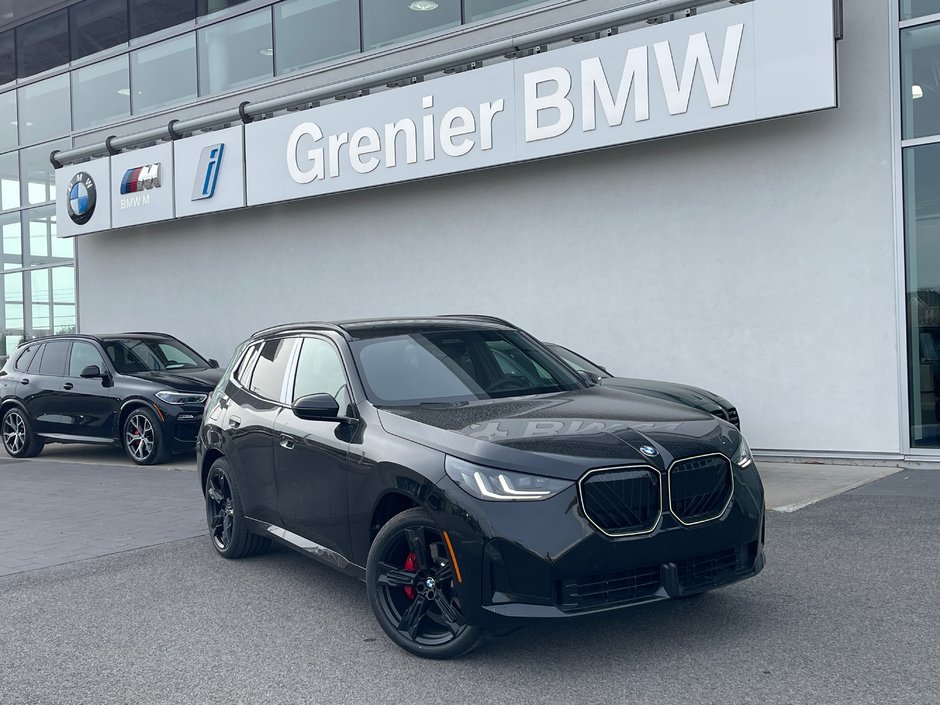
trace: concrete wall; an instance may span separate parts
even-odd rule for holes
[[[540,337],[570,346],[622,375],[670,379],[710,388],[736,402],[753,447],[794,451],[888,453],[900,450],[897,326],[889,51],[889,0],[846,3],[846,38],[840,45],[841,108],[829,112],[440,179],[84,237],[78,242],[80,321],[82,331],[168,330],[210,355],[227,359],[236,343],[260,327],[285,321],[474,311],[506,317]]]

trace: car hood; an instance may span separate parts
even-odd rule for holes
[[[139,372],[125,375],[163,385],[172,390],[203,392],[207,393],[213,390],[222,377],[223,371],[215,368],[204,368],[173,371],[172,370]]]
[[[741,439],[738,431],[709,414],[678,404],[603,386],[554,394],[464,403],[387,408],[379,409],[381,423],[389,433],[480,464],[568,479],[577,479],[588,468],[641,463],[651,464],[663,470],[675,459],[719,451],[731,457]],[[657,452],[650,458],[639,449],[644,446],[652,447]]]
[[[611,377],[600,380],[600,384],[604,386],[634,392],[648,396],[675,402],[711,413],[718,408],[727,410],[733,408],[732,404],[725,399],[711,392],[696,387],[663,381],[630,378]]]

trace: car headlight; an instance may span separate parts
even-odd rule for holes
[[[543,500],[555,495],[574,484],[569,481],[490,468],[447,456],[445,462],[445,468],[447,475],[469,494],[482,500],[502,501]]]
[[[741,436],[739,445],[732,458],[732,460],[738,467],[745,468],[749,466],[753,463],[753,457],[750,449],[746,441],[743,436]]]
[[[208,394],[191,393],[168,391],[159,391],[154,395],[159,399],[169,404],[175,405],[192,404],[203,404],[207,398]]]

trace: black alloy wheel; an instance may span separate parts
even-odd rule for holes
[[[257,554],[267,549],[270,545],[270,539],[249,532],[242,511],[242,507],[235,478],[228,461],[224,458],[218,458],[213,463],[206,478],[205,493],[207,522],[213,545],[218,553],[226,558],[239,558]]]
[[[145,407],[138,407],[130,412],[125,421],[122,434],[124,447],[131,460],[137,465],[150,465],[162,463],[169,457],[168,445],[164,442],[162,428],[154,412]]]
[[[394,642],[410,653],[423,657],[443,659],[458,657],[476,647],[484,637],[483,629],[467,624],[462,613],[456,588],[457,580],[456,571],[443,535],[423,509],[414,508],[397,515],[384,526],[375,539],[368,558],[367,583],[370,604],[381,627]]]
[[[21,458],[33,457],[41,453],[45,443],[33,433],[26,413],[17,407],[11,407],[3,415],[0,425],[4,448],[10,457]]]

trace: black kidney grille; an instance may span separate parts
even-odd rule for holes
[[[693,523],[715,518],[721,514],[726,506],[732,491],[732,478],[730,464],[726,458],[716,455],[680,461],[673,465],[669,475],[672,512],[683,522]]]
[[[580,488],[584,510],[589,519],[605,533],[616,535],[644,532],[652,529],[656,524],[660,515],[661,501],[659,474],[651,469],[636,468],[595,472],[582,481]]]
[[[561,598],[559,607],[566,611],[626,604],[646,600],[654,596],[661,586],[660,569],[659,565],[616,571],[560,581]]]

